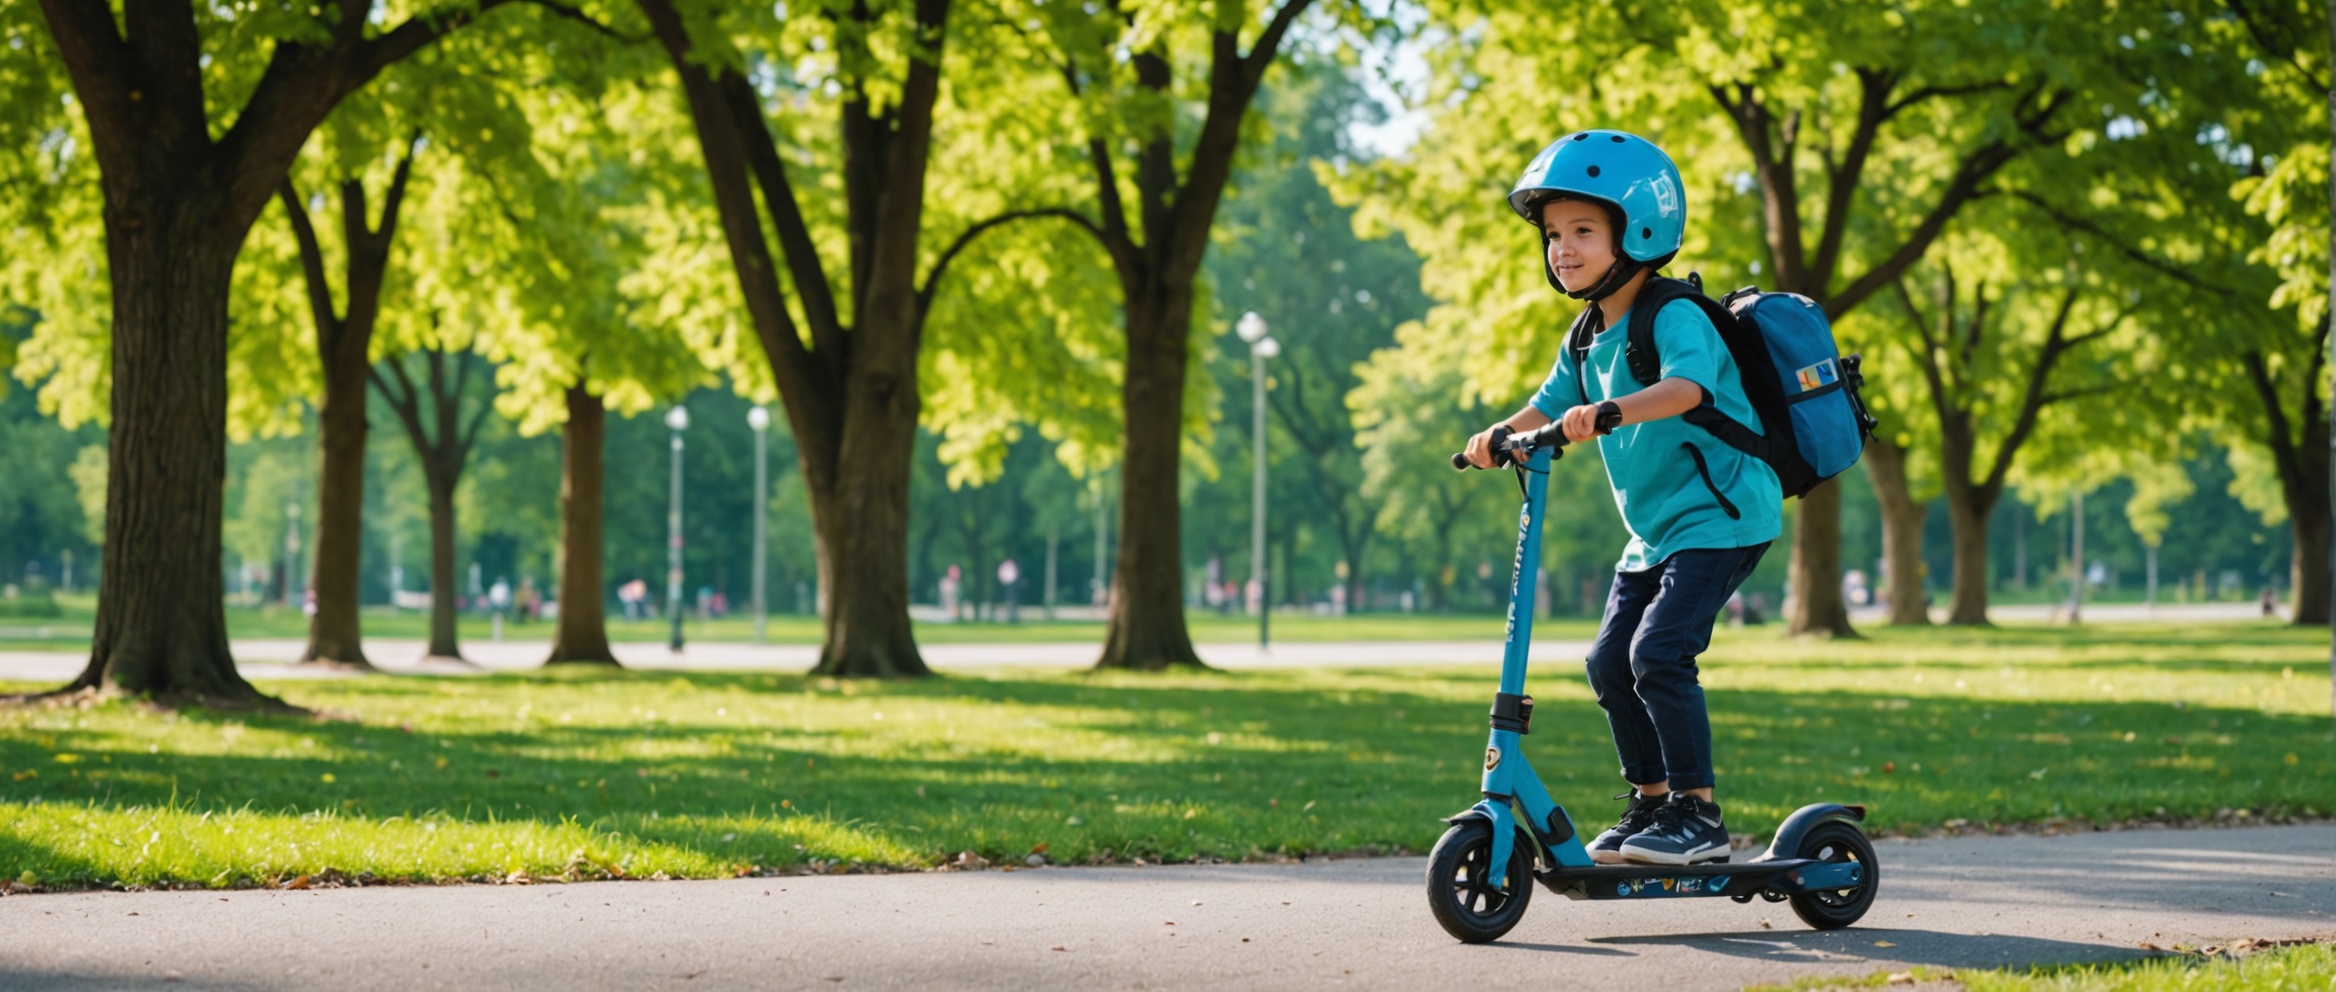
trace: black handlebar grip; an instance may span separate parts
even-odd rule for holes
[[[1456,470],[1465,470],[1472,467],[1465,453],[1461,452],[1455,452],[1450,457],[1451,467]]]

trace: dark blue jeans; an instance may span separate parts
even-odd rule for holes
[[[1656,567],[1638,572],[1617,571],[1598,636],[1587,659],[1588,680],[1608,718],[1625,779],[1636,786],[1666,781],[1673,791],[1713,787],[1714,783],[1711,737],[1703,691],[1698,680],[1697,657],[1708,648],[1713,625],[1729,597],[1752,572],[1769,545],[1727,549],[1693,549],[1676,552]]]

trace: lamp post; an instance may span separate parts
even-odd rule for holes
[[[1268,648],[1270,607],[1269,574],[1266,565],[1266,395],[1265,361],[1278,355],[1279,345],[1269,334],[1266,322],[1254,310],[1246,313],[1236,322],[1236,334],[1251,347],[1253,387],[1253,539],[1252,576],[1258,589],[1259,617],[1259,643],[1261,650]]]
[[[682,434],[690,422],[686,407],[675,405],[663,419],[671,431],[671,473],[669,511],[669,553],[668,596],[671,625],[670,651],[680,653],[684,645],[682,629],[683,596],[682,533],[682,459],[684,444]]]
[[[755,491],[753,534],[752,596],[755,619],[755,640],[758,645],[765,642],[767,631],[767,615],[765,598],[767,493],[766,442],[770,416],[766,406],[756,405],[748,412],[748,422],[755,435]]]

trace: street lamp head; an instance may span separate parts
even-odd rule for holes
[[[689,414],[685,407],[677,405],[669,410],[664,419],[667,426],[676,432],[685,430],[689,424]]]
[[[1253,343],[1253,351],[1258,357],[1269,360],[1277,357],[1280,349],[1278,341],[1271,337],[1265,337]]]
[[[768,428],[770,421],[770,415],[766,406],[758,405],[750,409],[748,416],[748,423],[753,430],[760,432]]]
[[[1267,323],[1254,311],[1244,312],[1235,325],[1236,334],[1245,342],[1255,344],[1265,337],[1268,331]]]

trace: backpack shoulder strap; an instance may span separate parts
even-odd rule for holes
[[[1681,298],[1704,299],[1699,286],[1685,281],[1657,276],[1648,280],[1634,301],[1628,320],[1626,362],[1633,376],[1642,387],[1651,386],[1660,380],[1661,361],[1654,330],[1655,317],[1660,310],[1674,300]]]
[[[1586,354],[1592,340],[1588,329],[1592,310],[1597,304],[1593,303],[1579,312],[1567,334],[1564,345],[1564,354],[1571,361],[1581,405],[1589,405],[1585,377]]]

